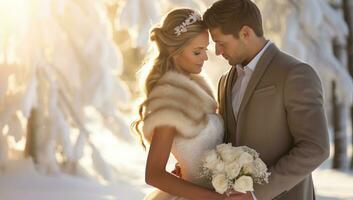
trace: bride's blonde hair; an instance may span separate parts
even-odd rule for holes
[[[150,52],[158,55],[151,60],[149,65],[147,64],[142,67],[141,70],[148,70],[144,83],[145,99],[139,107],[139,119],[135,120],[131,125],[137,134],[142,145],[146,148],[143,138],[142,132],[140,129],[140,125],[144,120],[144,111],[146,100],[155,85],[164,74],[169,71],[175,70],[175,68],[172,57],[181,53],[191,40],[201,33],[207,30],[207,28],[201,19],[195,21],[190,24],[186,23],[191,16],[195,16],[195,11],[190,9],[182,8],[178,9],[175,9],[169,12],[165,17],[161,26],[157,26],[152,29],[150,33],[150,40],[156,45],[155,52]],[[175,29],[184,23],[186,30],[178,33]]]

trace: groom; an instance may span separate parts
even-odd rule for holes
[[[290,200],[310,200],[315,198],[311,172],[321,164],[329,155],[328,130],[323,105],[323,95],[321,83],[319,78],[311,66],[292,57],[279,50],[272,42],[265,39],[263,35],[262,21],[260,12],[256,5],[250,0],[218,0],[205,13],[203,17],[210,31],[212,39],[216,45],[216,54],[224,56],[232,67],[226,74],[222,76],[219,83],[218,94],[221,114],[224,118],[226,132],[224,142],[231,142],[234,146],[245,145],[255,149],[270,169],[271,175],[268,184],[260,185],[254,185],[254,194],[239,195],[239,199],[248,199],[269,200],[273,199]]]

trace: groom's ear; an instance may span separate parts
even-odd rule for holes
[[[239,32],[239,38],[242,39],[248,39],[253,31],[250,27],[245,25],[245,26],[242,27]]]

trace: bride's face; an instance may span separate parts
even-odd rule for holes
[[[185,48],[182,52],[182,53],[174,56],[174,62],[177,69],[179,71],[183,73],[190,74],[197,74],[201,72],[204,61],[208,60],[207,51],[207,47],[209,44],[209,35],[207,31],[204,31],[191,40],[190,42]]]

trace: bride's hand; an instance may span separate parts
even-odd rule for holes
[[[228,195],[228,197],[232,195],[235,195],[240,194],[238,195],[243,194],[245,193],[241,193],[232,189],[228,189],[225,193],[227,197]]]
[[[226,197],[222,200],[253,200],[253,198],[250,192],[243,194],[245,193],[241,193],[233,190],[231,194],[230,195],[226,194]]]
[[[182,178],[181,168],[178,162],[177,164],[176,162],[175,167],[174,169],[171,173],[179,177],[180,178]]]

